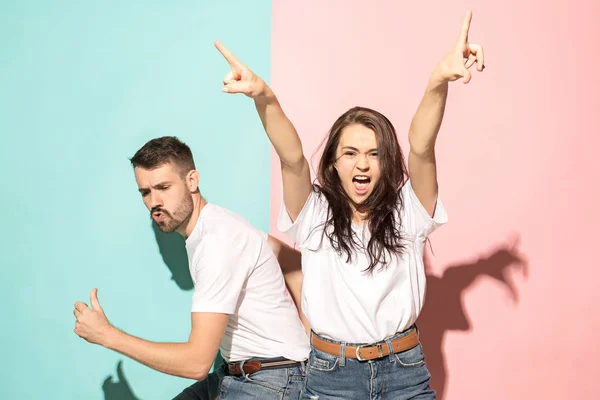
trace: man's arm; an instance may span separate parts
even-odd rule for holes
[[[111,325],[97,299],[97,288],[90,293],[91,309],[83,302],[76,302],[74,313],[77,319],[75,333],[89,342],[101,345],[132,358],[145,365],[161,372],[190,379],[201,380],[205,379],[213,364],[230,315],[221,313],[192,312],[192,328],[188,341],[184,343],[160,343],[148,341],[128,334]]]
[[[310,333],[310,325],[303,313],[301,305],[303,276],[301,264],[301,253],[292,248],[280,240],[270,235],[267,240],[275,255],[278,261],[282,271],[286,285],[293,299],[298,311],[299,316],[308,334]]]

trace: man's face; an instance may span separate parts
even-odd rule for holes
[[[167,163],[159,167],[150,170],[139,167],[134,169],[139,192],[141,193],[144,203],[150,212],[152,218],[156,223],[160,230],[166,233],[170,233],[176,230],[190,219],[193,209],[193,202],[191,193],[185,179],[181,177],[176,167],[172,163]]]

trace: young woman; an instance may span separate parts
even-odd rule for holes
[[[294,239],[302,254],[302,309],[311,327],[311,355],[308,362],[304,399],[435,399],[435,393],[429,386],[430,375],[426,366],[415,323],[422,307],[425,289],[423,251],[427,236],[448,219],[439,199],[434,145],[443,117],[449,82],[462,78],[465,83],[470,81],[469,67],[476,65],[479,71],[483,70],[483,48],[467,41],[472,13],[467,12],[458,40],[435,68],[409,130],[408,170],[394,128],[387,118],[378,112],[364,107],[352,108],[339,117],[331,128],[319,166],[317,183],[311,184],[309,167],[298,135],[268,85],[237,59],[219,42],[214,43],[232,67],[225,78],[223,92],[242,93],[253,99],[267,134],[281,161],[284,197],[278,227]]]

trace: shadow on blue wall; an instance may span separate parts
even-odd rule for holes
[[[114,379],[113,374],[106,377],[102,385],[105,400],[139,400],[134,394],[123,372],[122,365],[122,360],[117,363],[116,371],[117,379]]]
[[[185,242],[181,235],[174,233],[167,234],[162,232],[155,223],[152,222],[152,228],[154,232],[159,249],[161,255],[165,264],[172,274],[172,279],[181,290],[187,291],[193,289],[193,282],[191,278],[189,270],[187,254],[185,246]]]

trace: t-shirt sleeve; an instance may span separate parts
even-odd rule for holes
[[[250,252],[249,237],[239,238],[210,236],[203,238],[203,242],[200,250],[194,260],[192,270],[194,285],[194,290],[192,298],[192,312],[214,312],[232,314],[236,312],[238,301],[246,280],[250,272],[252,256]]]
[[[295,241],[298,246],[302,247],[310,234],[311,230],[322,214],[327,211],[327,205],[319,194],[314,189],[310,192],[309,196],[295,221],[291,220],[283,201],[281,203],[278,220],[278,230],[285,234]]]
[[[404,213],[403,218],[404,228],[407,232],[416,236],[427,237],[439,227],[448,221],[448,216],[440,198],[439,192],[437,198],[433,217],[430,216],[421,203],[413,189],[409,179],[401,189],[401,193],[404,203]]]

